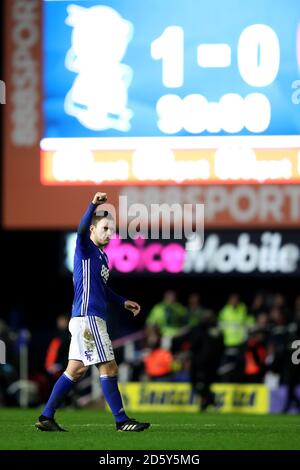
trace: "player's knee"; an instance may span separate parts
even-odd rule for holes
[[[83,367],[81,368],[80,368],[76,370],[74,380],[77,381],[81,379],[85,374],[87,369],[87,367]]]
[[[68,370],[68,368],[66,372],[68,373],[68,374],[72,379],[75,382],[79,381],[85,374],[87,369],[88,368],[83,366],[76,369]]]
[[[116,363],[112,363],[109,370],[109,375],[114,376],[116,376],[118,373],[118,367]]]
[[[112,362],[105,363],[100,365],[99,369],[100,375],[116,376],[118,373],[118,367],[115,361],[110,361]]]

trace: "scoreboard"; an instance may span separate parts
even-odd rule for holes
[[[285,3],[273,0],[248,2],[215,0],[211,1],[152,0],[141,3],[136,1],[99,3],[94,1],[68,2],[45,2],[44,67],[44,91],[45,138],[41,144],[43,169],[42,180],[44,184],[89,184],[93,183],[128,184],[183,184],[249,182],[296,182],[299,178],[299,109],[296,105],[299,70],[300,15],[296,0]]]
[[[115,204],[123,188],[130,186],[136,187],[268,184],[300,184],[300,12],[298,0],[225,0],[149,0],[142,2],[135,0],[51,0],[26,2],[11,0],[6,3],[6,53],[5,76],[8,103],[5,108],[4,189],[4,224],[9,227],[74,227],[79,219],[73,207],[68,214],[59,214],[58,201],[75,197],[76,207],[84,208],[84,200],[99,186],[110,194]],[[20,207],[18,194],[22,194],[22,211]],[[43,212],[38,202],[43,201]]]

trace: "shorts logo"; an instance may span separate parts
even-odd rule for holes
[[[90,361],[92,360],[92,355],[93,351],[92,350],[88,350],[84,352],[85,355],[87,360]]]
[[[106,266],[102,265],[101,271],[101,275],[105,282],[106,283],[109,277],[109,270]]]

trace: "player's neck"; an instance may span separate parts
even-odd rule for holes
[[[103,249],[105,245],[100,244],[96,241],[92,235],[91,234],[90,238],[93,243],[97,246],[97,249],[98,247],[100,251],[103,251]]]

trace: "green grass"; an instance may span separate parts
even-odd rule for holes
[[[34,424],[40,410],[0,409],[0,449],[53,450],[85,449],[90,450],[167,450],[205,450],[237,449],[246,450],[252,449],[269,450],[300,450],[300,416],[273,415],[251,415],[179,413],[135,413],[134,418],[141,420],[149,420],[152,424],[150,429],[142,433],[116,433],[111,414],[94,410],[63,410],[57,413],[57,421],[70,431],[66,433],[43,433],[36,430]]]

